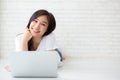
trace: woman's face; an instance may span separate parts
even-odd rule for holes
[[[48,20],[46,15],[41,15],[43,16],[40,16],[32,21],[30,25],[30,31],[33,37],[42,37],[45,32],[47,31],[48,25]]]

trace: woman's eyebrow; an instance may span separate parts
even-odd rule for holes
[[[42,21],[42,23],[49,24],[45,21]]]
[[[49,23],[45,21],[41,21],[42,23],[48,24]],[[35,20],[39,20],[40,22],[40,20],[39,19],[35,19]]]
[[[39,19],[35,19],[33,20],[37,20]]]

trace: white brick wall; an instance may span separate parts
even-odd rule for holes
[[[62,52],[68,55],[73,56],[78,56],[78,54],[111,54],[120,53],[120,1],[118,0],[9,0],[0,0],[0,5],[1,3],[0,10],[0,18],[1,16],[0,23],[0,54],[4,55],[4,54],[8,53],[8,51],[14,50],[14,39],[16,35],[17,34],[23,32],[28,22],[29,18],[32,14],[35,11],[39,9],[46,9],[54,14],[55,17],[57,22],[57,27],[55,31],[56,37],[56,38],[58,45],[62,50]]]

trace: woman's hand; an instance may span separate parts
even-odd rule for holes
[[[32,37],[32,35],[29,29],[27,28],[24,33],[23,36],[21,48],[22,51],[28,51],[28,43],[29,41]]]
[[[29,29],[27,28],[24,33],[23,36],[23,41],[28,42],[32,37],[32,35]]]

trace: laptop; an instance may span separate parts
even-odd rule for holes
[[[51,78],[49,77],[53,78],[57,77],[57,64],[59,60],[58,55],[59,54],[55,51],[15,51],[11,52],[9,57],[11,69],[11,73],[13,77],[26,78],[38,78],[36,77],[40,78],[38,77],[45,78],[43,77],[48,78],[46,77]]]

